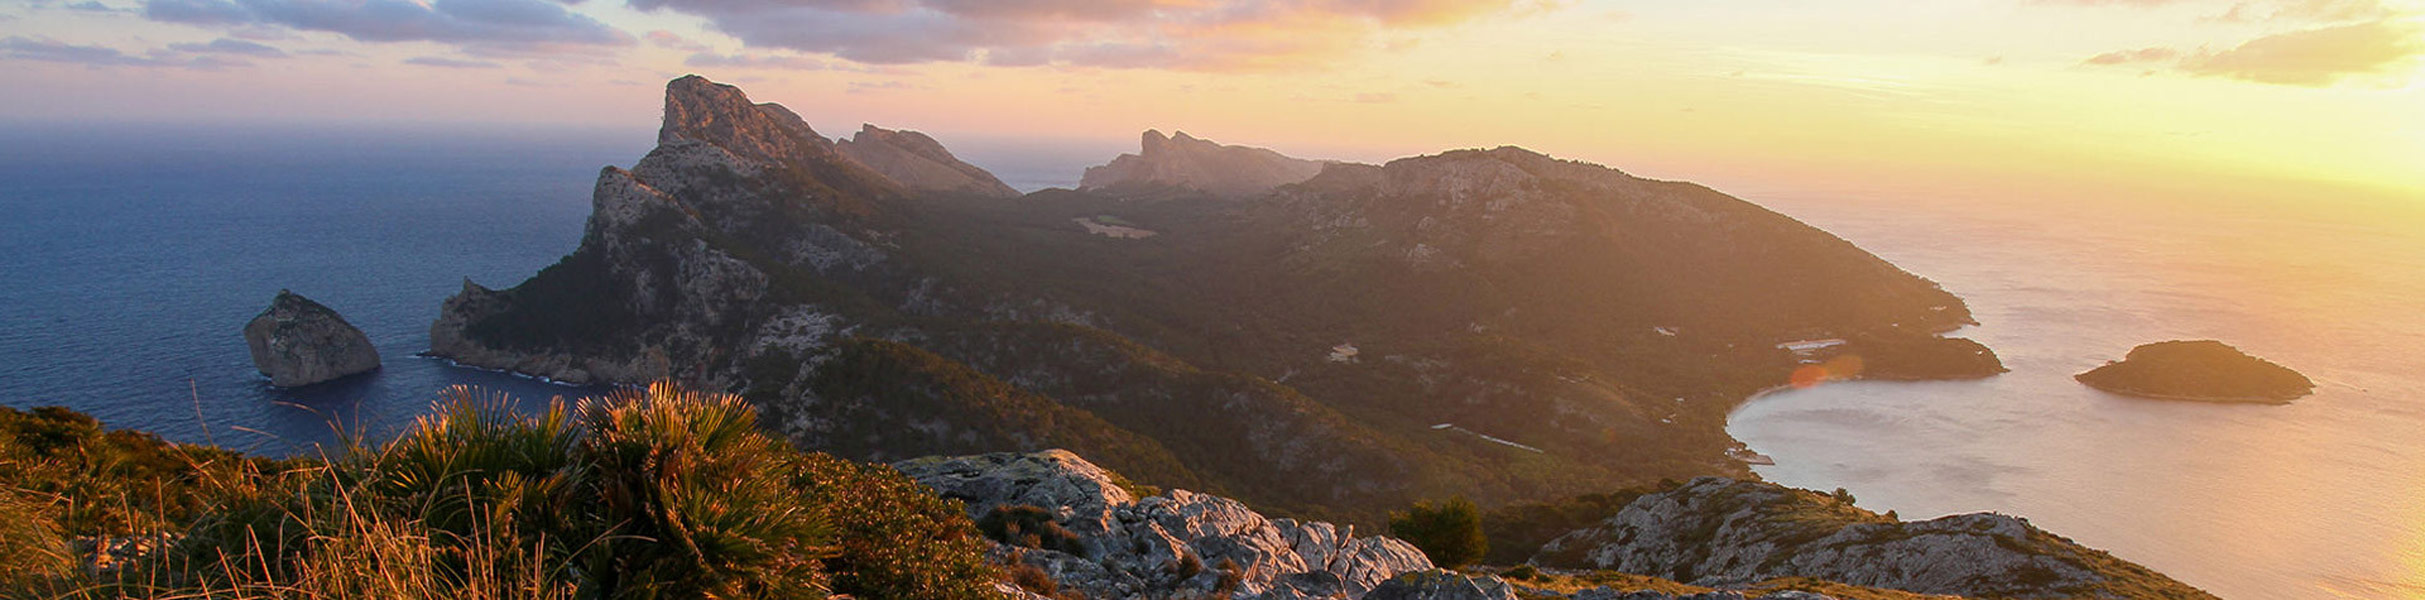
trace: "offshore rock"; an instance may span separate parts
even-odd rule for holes
[[[1077,538],[1077,551],[1025,548],[1016,553],[1023,561],[1051,575],[1062,587],[1078,589],[1091,598],[1173,597],[1224,594],[1233,598],[1360,598],[1397,574],[1434,568],[1421,551],[1400,540],[1379,536],[1355,537],[1352,527],[1265,517],[1235,500],[1180,490],[1139,498],[1122,478],[1064,450],[917,459],[894,464],[903,472],[947,497],[963,500],[977,519],[1009,506],[1040,507]]]
[[[2231,402],[2289,402],[2313,393],[2313,381],[2294,370],[2245,353],[2222,342],[2201,339],[2197,341],[2171,341],[2148,344],[2133,348],[2122,362],[2112,362],[2074,377],[2090,387],[2113,393],[2154,398]]]
[[[278,387],[303,386],[375,370],[380,367],[380,356],[365,334],[327,307],[288,290],[281,290],[268,309],[244,326],[243,333],[255,366]]]

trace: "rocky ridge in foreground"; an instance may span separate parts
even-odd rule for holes
[[[982,521],[1026,507],[1040,508],[1059,528],[1075,536],[1064,541],[1039,540],[1049,548],[1017,548],[1018,559],[1047,573],[1062,586],[1082,591],[1088,598],[1136,598],[1199,594],[1266,599],[1359,597],[1399,573],[1427,570],[1433,566],[1421,551],[1404,541],[1380,536],[1356,537],[1353,526],[1268,518],[1231,499],[1179,490],[1140,497],[1112,473],[1066,451],[1052,450],[1028,454],[1008,453],[905,461],[894,465],[919,482],[967,504],[971,517]]]
[[[1958,515],[1907,523],[1854,507],[1848,498],[1760,483],[1713,478],[1696,479],[1673,489],[1641,496],[1599,525],[1567,534],[1545,545],[1532,563],[1549,566],[1613,570],[1720,587],[1781,578],[1800,577],[1921,593],[2002,598],[2214,599],[2212,595],[2153,571],[2032,526],[2024,518],[1988,513]]]
[[[922,458],[896,463],[894,467],[946,497],[964,502],[971,517],[998,528],[1007,515],[1025,513],[1050,521],[1029,524],[1009,542],[996,540],[996,556],[1043,572],[1062,589],[1101,599],[1166,598],[1228,598],[1244,600],[1517,600],[1519,591],[1533,600],[1742,600],[1743,592],[1667,594],[1652,587],[1684,588],[1666,581],[1642,585],[1602,585],[1564,594],[1509,583],[1492,574],[1441,571],[1410,543],[1386,536],[1357,537],[1354,526],[1266,517],[1236,500],[1181,490],[1159,491],[1141,487],[1068,451]],[[1753,596],[1783,600],[1833,600],[1832,596],[1779,590]]]

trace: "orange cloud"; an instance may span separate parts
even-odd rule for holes
[[[2178,68],[2189,73],[2273,84],[2326,87],[2351,76],[2395,73],[2425,54],[2425,29],[2402,21],[2383,19],[2354,24],[2303,30],[2261,37],[2224,52],[2201,54],[2184,59]]]

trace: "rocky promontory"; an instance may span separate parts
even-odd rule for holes
[[[281,290],[269,308],[245,325],[243,332],[255,366],[277,387],[295,387],[309,385],[378,369],[381,362],[376,350],[364,333],[327,307],[288,290]]]
[[[1515,148],[1451,151],[1370,165],[1317,163],[1180,135],[1146,134],[1143,151],[1088,174],[1086,189],[1047,189],[1006,202],[951,187],[990,179],[914,133],[863,128],[847,143],[822,136],[795,112],[694,75],[667,83],[657,147],[628,168],[602,168],[579,248],[526,280],[493,289],[466,283],[430,323],[430,355],[567,382],[633,384],[668,379],[702,389],[734,390],[767,411],[769,425],[798,445],[865,461],[1064,447],[1123,471],[1305,517],[1367,524],[1416,501],[1460,494],[1485,505],[1586,494],[1598,487],[1709,475],[1747,475],[1722,427],[1728,409],[1798,366],[1772,345],[1789,338],[1938,334],[1972,322],[1960,298],[1833,235],[1721,192]],[[1985,358],[1976,347],[1928,346],[1966,364]]]
[[[2216,340],[2157,342],[2132,349],[2122,361],[2112,362],[2074,377],[2083,384],[2112,393],[2155,398],[2231,402],[2288,402],[2311,394],[2315,386],[2309,378],[2287,367],[2250,355]]]

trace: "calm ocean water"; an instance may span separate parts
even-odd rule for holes
[[[2241,208],[2050,202],[2001,204],[1960,199],[1906,203],[1781,195],[1759,201],[1846,238],[1965,297],[1983,325],[1965,332],[1997,350],[2014,372],[1981,382],[1846,383],[1772,394],[1742,407],[1730,420],[1732,434],[1780,463],[1757,471],[1770,480],[1811,489],[1850,488],[1863,506],[1916,518],[1977,511],[2006,512],[2234,600],[2425,598],[2425,373],[2417,359],[2425,354],[2425,237],[2417,217],[2356,212],[2324,204]],[[2142,343],[2179,338],[2214,338],[2302,371],[2320,383],[2319,393],[2290,405],[2227,405],[2125,398],[2096,392],[2069,379]]]
[[[631,163],[654,143],[652,131],[430,131],[407,128],[326,130],[177,126],[83,126],[0,124],[0,256],[0,322],[0,402],[10,406],[64,405],[94,414],[111,426],[140,428],[173,438],[283,454],[336,438],[334,424],[372,435],[398,426],[427,407],[438,389],[458,383],[508,390],[526,400],[584,391],[417,358],[441,302],[469,277],[489,286],[513,285],[575,248],[589,208],[589,190],[600,166]],[[329,305],[371,336],[385,363],[375,374],[297,391],[273,389],[253,368],[239,330],[284,287]]]

